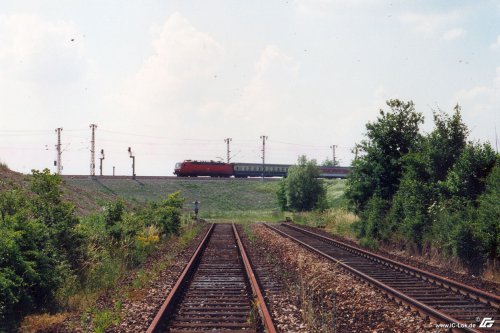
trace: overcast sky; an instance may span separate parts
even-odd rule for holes
[[[446,1],[324,0],[252,1],[76,0],[70,1],[9,0],[0,2],[0,161],[17,171],[26,172],[47,167],[54,171],[56,128],[62,126],[63,174],[88,174],[90,159],[90,123],[96,123],[96,151],[105,150],[104,173],[130,174],[131,162],[126,149],[130,146],[135,153],[137,175],[171,175],[176,161],[187,159],[214,160],[226,157],[225,138],[230,137],[233,162],[261,162],[261,135],[267,135],[266,163],[294,163],[300,153],[321,161],[332,155],[331,144],[337,145],[337,156],[343,165],[348,165],[353,157],[351,148],[362,139],[366,122],[374,120],[387,99],[413,100],[418,111],[426,116],[426,131],[432,129],[432,110],[441,109],[448,112],[458,103],[463,107],[463,118],[472,131],[470,139],[492,142],[495,147],[495,125],[500,130],[500,1]]]

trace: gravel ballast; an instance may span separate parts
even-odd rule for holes
[[[416,314],[397,304],[386,297],[378,290],[356,279],[334,264],[268,229],[263,226],[254,226],[254,233],[267,255],[276,258],[279,262],[281,267],[290,277],[295,279],[302,290],[306,290],[310,293],[301,293],[299,312],[312,323],[319,317],[321,330],[315,329],[311,331],[339,332],[445,332],[436,328],[435,324],[427,321]],[[314,308],[314,303],[320,304],[321,308]],[[324,297],[323,302],[317,302],[319,297]],[[330,328],[324,325],[331,324]]]

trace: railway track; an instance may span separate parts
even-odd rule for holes
[[[210,228],[157,314],[147,332],[180,332],[184,333],[205,331],[250,332],[275,332],[270,316],[244,248],[234,224],[212,224]]]
[[[462,284],[410,266],[390,260],[369,252],[355,248],[349,245],[287,223],[274,227],[266,224],[267,227],[307,248],[312,251],[335,262],[355,276],[382,290],[387,295],[398,302],[405,304],[424,317],[428,317],[436,322],[449,325],[451,332],[500,332],[500,297]]]

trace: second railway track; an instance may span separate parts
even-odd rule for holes
[[[450,331],[457,332],[500,332],[500,297],[447,279],[379,256],[353,247],[349,245],[292,225],[283,224],[276,227],[265,225],[273,230],[330,260],[336,262],[356,276],[383,290],[389,296],[409,306],[424,316],[432,318],[434,321],[449,325]]]
[[[147,332],[180,332],[184,333],[205,331],[220,332],[275,332],[270,316],[241,241],[234,225],[230,224],[213,224],[168,296]]]

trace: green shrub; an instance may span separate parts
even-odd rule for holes
[[[0,193],[1,210],[0,217],[0,273],[0,318],[4,318],[8,322],[16,321],[21,315],[38,310],[46,310],[53,309],[56,305],[55,292],[62,282],[65,267],[58,259],[59,257],[51,237],[51,232],[48,226],[32,216],[31,207],[24,193],[14,190],[9,192]]]
[[[314,159],[309,161],[305,156],[300,156],[296,165],[289,168],[287,177],[281,181],[277,194],[277,199],[281,208],[295,211],[309,211],[315,209],[323,210],[327,208],[326,197],[326,191],[322,181],[318,179],[319,175],[319,170]]]
[[[180,196],[180,192],[175,192],[175,193],[168,195],[167,198],[157,203],[151,203],[149,212],[147,214],[148,223],[156,225],[164,235],[178,234],[180,229],[182,210],[185,199]]]
[[[478,206],[477,223],[480,234],[480,239],[482,240],[485,252],[491,260],[498,260],[500,257],[500,178],[500,164],[498,161],[486,181],[486,188],[484,194],[478,198],[479,208]]]
[[[366,208],[361,215],[360,224],[361,224],[360,237],[367,237],[373,239],[381,239],[385,238],[385,230],[386,220],[385,216],[388,205],[387,201],[384,200],[378,196],[373,196],[369,201],[366,206]]]
[[[478,231],[479,228],[475,225],[465,222],[459,226],[456,236],[456,247],[458,256],[467,266],[471,274],[479,275],[483,271],[483,266],[486,260],[486,255],[484,245]]]
[[[181,218],[181,210],[184,200],[179,193],[175,193],[158,203],[153,203],[150,207],[131,212],[127,211],[124,201],[120,200],[106,204],[102,212],[81,219],[76,216],[74,206],[62,200],[61,179],[58,175],[52,175],[48,169],[41,171],[34,170],[30,180],[31,194],[19,189],[0,192],[0,331],[13,331],[22,316],[38,311],[51,311],[68,304],[70,299],[75,293],[82,292],[88,295],[100,290],[114,286],[125,270],[142,262],[155,247],[159,240],[160,231],[166,235],[179,233]],[[105,312],[96,317],[97,330],[102,329],[108,324],[110,319]]]

